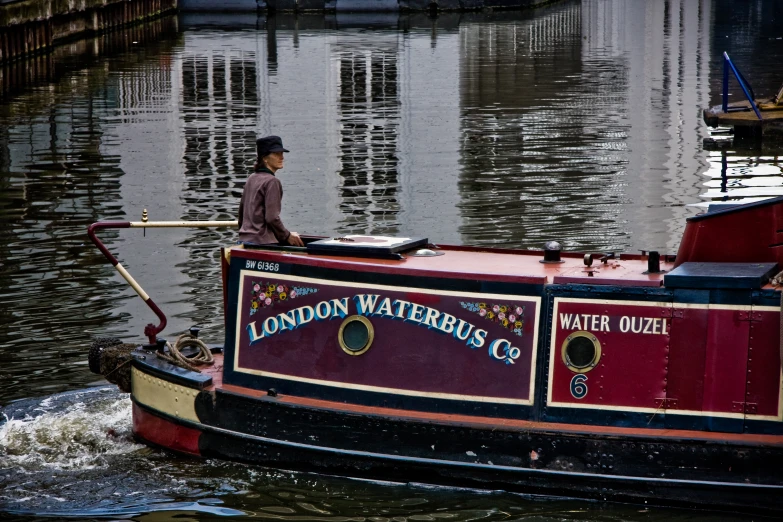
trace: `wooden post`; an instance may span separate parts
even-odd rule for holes
[[[18,53],[17,46],[17,30],[15,26],[12,26],[9,30],[9,47],[10,51],[9,55],[12,60],[16,58]]]
[[[52,21],[48,19],[45,25],[47,49],[51,49],[53,45],[53,34]]]

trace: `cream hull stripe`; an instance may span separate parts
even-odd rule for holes
[[[132,371],[132,394],[135,400],[143,405],[175,418],[189,420],[193,422],[200,422],[195,410],[195,399],[200,390],[194,389],[172,383],[143,372],[134,367]]]

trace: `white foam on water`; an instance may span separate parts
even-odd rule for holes
[[[132,441],[132,405],[129,397],[124,395],[89,392],[70,396],[74,400],[53,408],[51,398],[44,399],[38,407],[24,414],[23,418],[8,418],[0,427],[0,466],[5,468],[16,467],[30,471],[45,469],[70,470],[89,469],[106,466],[106,456],[127,454],[144,447]]]

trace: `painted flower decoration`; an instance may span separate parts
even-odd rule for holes
[[[316,293],[319,289],[310,287],[290,287],[286,284],[269,282],[251,282],[251,300],[249,313],[251,316],[265,307],[274,306],[275,303],[297,298],[310,294]]]
[[[508,304],[489,304],[481,302],[460,302],[461,307],[469,311],[476,313],[485,320],[489,320],[509,330],[519,336],[523,336],[524,317],[525,306],[519,306]]]

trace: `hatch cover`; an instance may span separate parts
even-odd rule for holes
[[[756,263],[690,262],[685,262],[664,276],[664,286],[668,288],[719,289],[759,289],[769,281],[778,271],[778,266],[776,262]]]
[[[315,254],[357,256],[389,256],[428,244],[428,238],[393,237],[385,236],[357,235],[348,235],[339,237],[314,241],[307,244],[307,252]]]

